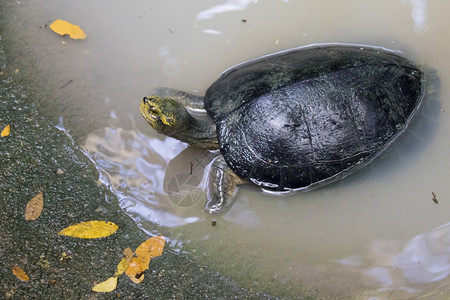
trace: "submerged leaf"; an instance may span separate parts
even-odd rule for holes
[[[1,137],[5,137],[9,135],[10,133],[10,124],[6,125],[4,129],[1,131],[0,135]]]
[[[131,259],[125,272],[132,281],[136,283],[140,283],[144,278],[144,272],[149,268],[149,264],[152,257],[156,257],[161,255],[163,251],[165,243],[165,240],[163,236],[158,236],[150,238],[144,242],[137,248],[135,252],[136,256]]]
[[[84,39],[86,38],[86,34],[84,32],[78,25],[74,25],[66,21],[59,19],[57,19],[49,26],[51,30],[55,31],[54,32],[63,36],[67,34],[68,35],[73,39]]]
[[[22,268],[16,266],[12,268],[12,273],[20,280],[25,282],[29,281],[29,277]]]
[[[68,227],[60,231],[58,234],[68,236],[89,239],[105,237],[111,235],[117,231],[118,227],[115,223],[106,221],[85,221],[87,222],[82,222]]]
[[[92,291],[97,292],[110,292],[116,289],[117,285],[117,281],[118,281],[116,276],[112,277],[111,277],[104,281],[96,285],[92,288]]]
[[[43,193],[41,190],[41,192],[34,196],[27,204],[25,210],[25,220],[30,221],[36,220],[41,214],[43,209],[44,201],[43,197]]]

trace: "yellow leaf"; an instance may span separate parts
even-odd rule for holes
[[[115,275],[116,277],[122,275],[128,267],[130,260],[129,260],[126,258],[122,258],[122,259],[119,263],[116,270]]]
[[[50,29],[54,31],[56,33],[63,36],[67,34],[68,35],[73,39],[84,39],[86,38],[86,34],[84,32],[78,25],[74,25],[66,21],[60,19],[57,19],[50,25]]]
[[[136,256],[141,257],[157,257],[161,255],[163,251],[165,243],[165,240],[163,236],[159,236],[155,237],[152,237],[148,239],[135,249]]]
[[[125,273],[133,282],[138,284],[139,283],[143,281],[144,277],[144,273],[148,268],[148,262],[146,266],[142,265],[137,259],[136,262],[134,257],[131,262],[129,264],[125,272]]]
[[[108,292],[112,291],[116,288],[117,284],[117,277],[123,274],[132,258],[134,254],[132,250],[130,248],[126,248],[124,251],[124,256],[118,265],[114,276],[96,285],[92,288],[93,291],[98,292]]]
[[[62,252],[59,261],[61,261],[72,258],[70,255],[65,252]]]
[[[128,267],[129,264],[134,254],[132,250],[128,247],[123,252],[125,257],[123,258],[122,259],[118,265],[115,274],[116,277],[123,274]]]
[[[43,193],[41,190],[41,192],[34,196],[27,204],[25,210],[25,220],[29,221],[36,220],[41,214],[43,209],[44,201],[43,197]]]
[[[163,251],[165,243],[165,240],[163,236],[159,236],[150,238],[144,242],[137,248],[135,252],[136,256],[131,259],[125,272],[127,275],[133,282],[138,283],[142,282],[144,276],[144,272],[149,268],[149,264],[152,257],[156,257],[161,255]]]
[[[106,221],[85,221],[87,222],[82,222],[68,227],[60,231],[58,234],[68,236],[81,238],[88,239],[105,237],[110,235],[117,231],[118,227],[115,223]]]
[[[20,280],[26,282],[30,281],[28,276],[22,268],[18,267],[13,267],[12,269],[12,273]]]
[[[110,278],[96,285],[92,288],[92,291],[97,292],[110,292],[116,289],[117,283],[117,277],[113,276],[115,277],[110,277]]]
[[[9,124],[1,131],[0,135],[1,137],[5,137],[9,135],[10,133],[10,124]]]

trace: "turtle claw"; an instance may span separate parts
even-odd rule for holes
[[[233,201],[237,193],[239,180],[226,163],[223,157],[219,157],[214,161],[209,174],[209,178],[207,194],[207,201],[205,205],[205,210],[210,213],[216,213],[223,212]]]

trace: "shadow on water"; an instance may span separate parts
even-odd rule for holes
[[[207,174],[205,174],[208,169],[208,165],[212,162],[213,159],[219,155],[218,151],[213,152],[206,150],[193,147],[188,147],[184,150],[173,159],[168,164],[164,178],[164,190],[168,195],[171,201],[178,207],[188,207],[196,205],[200,201],[204,201],[203,192],[205,187]]]

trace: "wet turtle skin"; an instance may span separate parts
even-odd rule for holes
[[[228,70],[207,90],[204,100],[206,110],[215,123],[221,152],[229,167],[240,177],[268,189],[277,191],[308,190],[340,178],[366,165],[386,148],[405,128],[420,104],[424,93],[424,74],[414,63],[393,51],[377,47],[353,45],[320,45],[313,47],[300,48],[274,54],[238,65]]]

